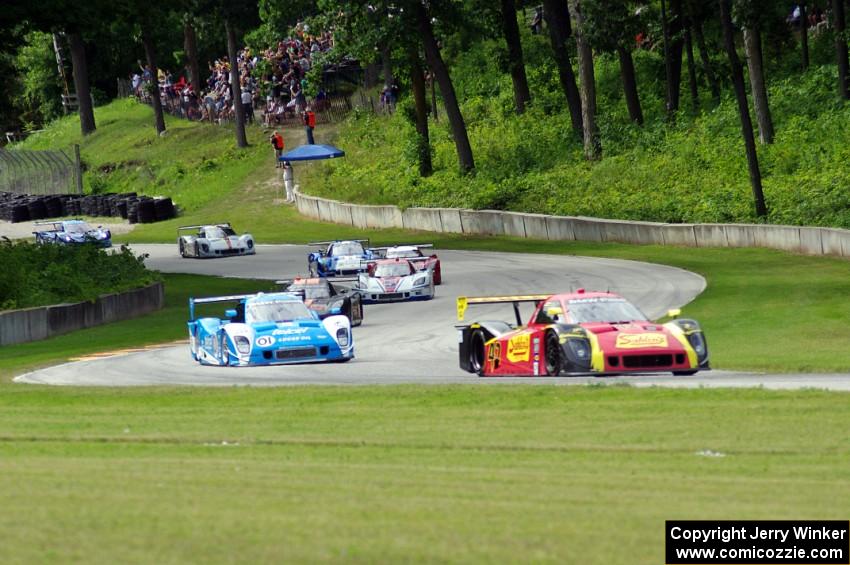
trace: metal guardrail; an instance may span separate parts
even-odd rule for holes
[[[79,146],[75,145],[70,152],[59,150],[44,150],[0,149],[0,191],[21,194],[44,195],[82,193],[82,174],[79,153]]]

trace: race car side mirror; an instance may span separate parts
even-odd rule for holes
[[[681,313],[681,309],[676,308],[678,309],[672,309],[668,310],[667,315],[668,317],[673,318],[679,316]]]
[[[335,308],[331,308],[329,312],[330,312],[331,315],[338,315],[342,313],[342,309],[338,307],[333,307]]]
[[[225,310],[225,317],[228,318],[235,318],[237,315],[237,311],[234,309],[229,309]]]

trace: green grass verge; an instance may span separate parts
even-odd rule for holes
[[[748,390],[640,390],[622,387],[404,387],[244,389],[49,389],[3,385],[0,400],[0,446],[2,562],[327,562],[543,562],[607,564],[663,563],[663,531],[665,519],[835,519],[850,506],[850,490],[845,488],[850,454],[850,405],[845,394]]]

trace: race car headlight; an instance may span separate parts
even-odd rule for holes
[[[342,328],[337,331],[336,335],[338,343],[342,347],[346,347],[349,343],[349,337],[348,330]]]
[[[424,286],[427,284],[427,277],[419,277],[414,281],[413,286],[417,287]]]
[[[703,337],[702,333],[692,333],[686,337],[697,355],[698,359],[703,360],[707,353],[707,349],[704,337]]]
[[[239,353],[246,354],[250,352],[250,342],[248,338],[244,336],[235,336],[234,340],[236,347]]]
[[[591,354],[589,342],[585,339],[570,339],[567,343],[575,358],[583,361],[589,359]]]

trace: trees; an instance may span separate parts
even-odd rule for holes
[[[619,0],[585,0],[582,5],[585,20],[584,35],[592,46],[602,52],[617,53],[619,61],[624,94],[631,120],[637,124],[643,124],[643,115],[639,98],[632,54],[634,39],[639,29],[638,19],[635,13],[635,7],[632,3]]]
[[[570,60],[568,42],[572,34],[569,10],[567,0],[543,0],[544,14],[547,25],[554,59],[558,68],[560,84],[566,98],[571,117],[572,126],[575,132],[582,136],[583,129],[581,99]]]
[[[837,66],[838,64],[839,95],[846,100],[850,99],[850,86],[848,74],[850,73],[848,58],[848,53],[847,38],[845,34],[846,28],[846,20],[845,15],[844,0],[832,0],[833,11],[836,53]]]
[[[584,155],[586,160],[597,160],[601,158],[602,149],[598,128],[596,122],[596,96],[592,49],[589,42],[585,39],[584,18],[582,11],[582,0],[571,0],[571,9],[576,22],[576,39],[580,79],[580,88],[582,108]]]
[[[235,134],[238,148],[246,148],[248,144],[245,128],[245,113],[241,97],[241,91],[236,40],[236,33],[228,15],[224,15],[224,19],[228,50],[228,58],[230,66],[230,88],[231,88],[235,119]]]
[[[748,72],[752,93],[759,132],[760,142],[769,144],[773,143],[774,131],[765,82],[761,32],[761,21],[768,7],[763,4],[763,0],[739,0],[737,6],[743,26],[743,36],[747,59]]]
[[[430,16],[420,1],[413,0],[413,8],[419,35],[423,45],[427,63],[440,88],[455,143],[461,173],[466,174],[473,171],[475,166],[473,154],[464,120],[460,110],[453,84],[447,67],[444,62],[434,34]]]
[[[767,210],[761,184],[761,177],[752,127],[744,82],[742,66],[736,51],[734,39],[734,29],[731,16],[731,0],[718,0],[719,4],[721,25],[724,39],[724,45],[729,61],[745,146],[752,191],[754,198],[756,215],[764,218],[767,214]]]
[[[666,85],[666,108],[668,119],[672,120],[679,108],[683,42],[683,19],[682,0],[669,0],[670,9],[668,14],[668,0],[661,0],[662,29],[664,42],[664,50]]]
[[[519,115],[524,113],[526,104],[530,101],[531,97],[527,80],[519,31],[514,0],[501,0],[501,15],[502,27],[508,50],[509,68],[513,86],[516,111]]]

